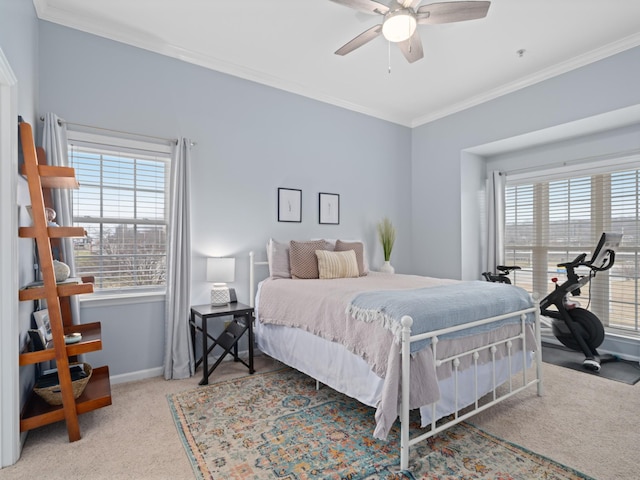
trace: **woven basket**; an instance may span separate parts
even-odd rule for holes
[[[62,405],[62,395],[60,386],[59,384],[48,387],[40,388],[34,387],[33,391],[50,405]],[[82,365],[87,377],[72,381],[72,388],[74,399],[77,399],[84,391],[92,375],[92,368],[90,364],[86,363],[69,364],[69,366],[78,365]]]

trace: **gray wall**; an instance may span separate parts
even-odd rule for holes
[[[412,162],[412,198],[413,272],[440,277],[477,279],[481,271],[481,230],[461,222],[482,216],[481,203],[468,201],[478,192],[464,191],[466,187],[481,188],[484,159],[467,155],[465,150],[486,144],[558,126],[640,103],[640,48],[635,48],[461,112],[413,129],[412,136],[413,153]]]
[[[248,251],[253,250],[262,258],[269,236],[282,240],[317,238],[364,238],[369,249],[369,260],[373,268],[383,263],[374,225],[386,214],[398,228],[398,242],[391,259],[398,272],[411,269],[411,201],[409,189],[411,166],[411,129],[131,47],[46,22],[40,22],[40,67],[41,75],[39,113],[54,112],[68,121],[164,137],[188,136],[194,141],[191,184],[193,268],[192,281],[192,303],[208,303],[211,285],[205,282],[205,257],[214,255],[238,257],[235,287],[240,301],[248,302]],[[86,301],[82,307],[82,321],[101,320],[104,334],[104,350],[98,354],[116,375],[161,366],[164,335],[163,304],[153,303],[89,308]],[[278,223],[276,210],[278,187],[302,188],[302,224]],[[340,226],[318,225],[318,192],[340,193]]]
[[[0,4],[0,46],[17,80],[17,100],[18,112],[25,120],[33,125],[37,110],[38,64],[37,46],[38,42],[38,25],[33,4],[22,0],[3,0]],[[19,283],[23,284],[33,280],[33,241],[29,239],[18,239],[16,234],[15,242],[9,245],[1,245],[0,248],[15,251],[19,249]],[[19,302],[19,329],[21,333],[21,347],[31,322],[32,302]],[[21,368],[20,382],[21,404],[24,404],[25,394],[30,390],[33,380],[34,365]],[[30,204],[26,182],[16,174],[18,205]],[[12,292],[0,292],[1,302],[18,302]],[[8,379],[0,379],[0,384],[4,385],[11,384]],[[19,217],[23,222],[25,213],[23,208]],[[16,320],[1,318],[2,322]],[[10,162],[9,158],[0,160]]]
[[[38,58],[37,54],[38,40],[38,23],[32,2],[21,0],[1,0],[0,5],[0,47],[9,62],[18,82],[18,105],[19,111],[26,121],[32,123],[37,112],[38,92]]]

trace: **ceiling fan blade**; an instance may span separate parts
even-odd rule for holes
[[[420,2],[422,0],[396,0],[405,8],[411,8],[415,10],[417,6]]]
[[[424,57],[422,43],[419,35],[417,29],[412,36],[408,39],[402,42],[398,42],[397,44],[405,57],[410,64]]]
[[[378,2],[375,0],[331,0],[331,1],[362,12],[373,14],[378,14],[385,15],[389,10],[388,6]]]
[[[380,35],[382,31],[382,24],[379,24],[365,31],[338,49],[335,54],[344,56],[345,55],[365,44]]]
[[[482,18],[486,16],[491,2],[489,1],[461,1],[457,2],[442,2],[422,6],[416,11],[418,24],[439,24],[457,22]]]

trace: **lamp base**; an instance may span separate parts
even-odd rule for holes
[[[230,301],[230,295],[229,288],[224,284],[214,284],[211,293],[211,306],[222,306],[227,305]]]

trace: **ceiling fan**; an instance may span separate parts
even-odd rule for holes
[[[391,0],[390,6],[375,0],[331,0],[337,3],[365,13],[383,15],[382,23],[368,29],[338,49],[335,54],[343,56],[358,48],[382,34],[388,41],[396,43],[410,64],[424,57],[422,43],[416,27],[423,24],[442,24],[482,18],[486,17],[491,1],[455,1],[434,3],[418,7],[421,0]]]

